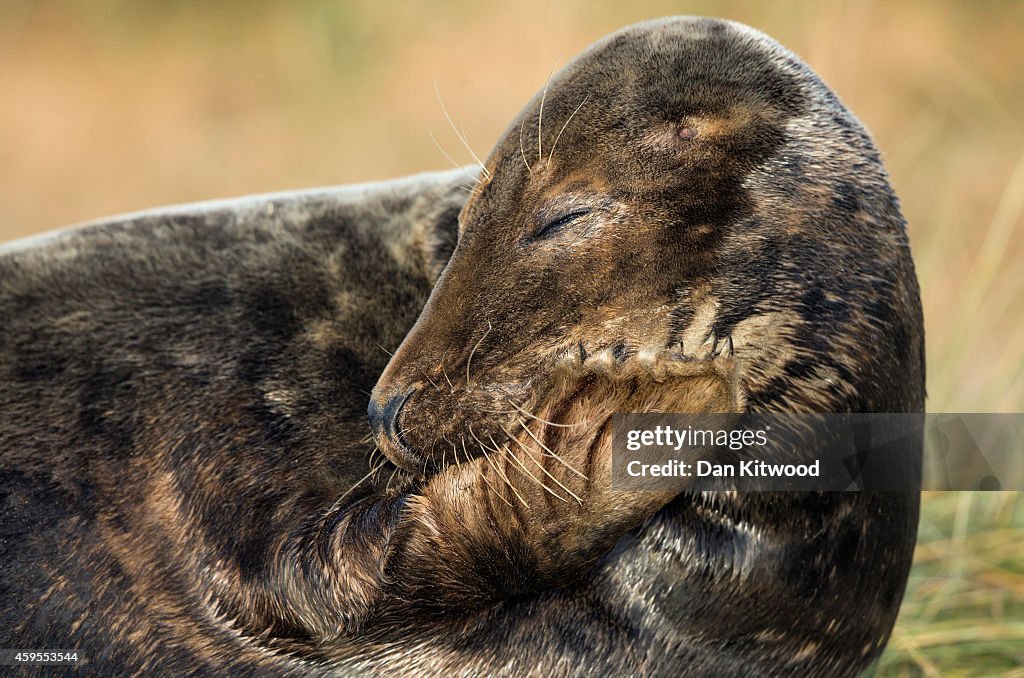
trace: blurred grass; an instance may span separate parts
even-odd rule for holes
[[[1020,412],[1024,403],[1024,242],[1021,229],[1024,203],[1024,49],[1024,2],[866,2],[642,1],[405,2],[388,4],[363,0],[242,0],[198,3],[179,0],[0,0],[0,241],[108,214],[158,205],[255,192],[378,179],[449,166],[429,132],[460,162],[470,162],[446,123],[434,90],[435,80],[448,109],[481,156],[551,71],[598,37],[636,20],[677,13],[717,15],[744,21],[774,36],[808,61],[870,128],[884,154],[907,218],[925,306],[930,412]],[[983,493],[925,493],[917,556],[900,620],[877,672],[884,676],[1024,676],[1024,492]]]
[[[926,493],[914,565],[896,629],[877,668],[877,676],[1020,676],[1024,661],[1024,530],[1024,495],[1020,492],[950,492]]]

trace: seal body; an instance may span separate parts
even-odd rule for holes
[[[0,255],[0,304],[8,321],[0,335],[1,573],[0,646],[79,648],[97,670],[229,674],[581,675],[596,669],[615,675],[855,675],[881,652],[898,609],[913,548],[919,498],[913,493],[622,493],[609,486],[610,418],[613,411],[914,412],[923,408],[923,333],[916,281],[897,204],[870,138],[822,82],[793,55],[751,28],[715,20],[678,18],[632,26],[599,42],[557,75],[511,124],[468,194],[466,170],[367,188],[157,213],[92,226]]]
[[[77,648],[91,671],[102,673],[142,672],[162,675],[314,672],[315,667],[276,652],[253,638],[261,633],[290,638],[300,634],[271,609],[270,594],[249,584],[271,575],[275,541],[333,505],[368,471],[366,394],[414,320],[454,245],[457,217],[471,173],[449,172],[375,185],[266,196],[142,213],[4,247],[0,257],[0,371],[0,648]],[[394,467],[381,472],[381,490]]]

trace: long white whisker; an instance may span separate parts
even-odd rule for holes
[[[490,332],[492,328],[490,321],[488,321],[488,327],[486,331],[476,343],[471,352],[467,360],[466,371],[466,377],[467,387],[471,387],[470,376],[470,367],[472,359],[476,351]]]
[[[568,500],[562,497],[552,490],[541,480],[535,477],[519,459],[513,454],[509,452],[513,459],[523,470],[527,474],[546,491],[553,496],[564,502],[568,503]],[[515,443],[519,445],[535,464],[537,463],[530,453],[529,449],[518,439],[512,438]],[[542,465],[537,465],[548,475]],[[510,435],[508,431],[503,428],[508,436]],[[574,497],[576,496],[570,492]]]
[[[396,466],[389,478],[386,484],[385,492],[390,492],[390,486],[396,474],[399,470],[397,466]]]
[[[540,440],[521,419],[516,420],[524,430],[553,458],[562,463],[565,467],[585,480],[588,480],[586,476],[574,468],[558,455],[556,454],[542,442]]]
[[[453,445],[453,451],[455,458],[455,466],[457,467],[461,466],[461,460],[458,454],[458,445]],[[460,435],[460,439],[462,438]],[[464,441],[462,444],[464,445]]]
[[[487,463],[501,476],[508,487],[528,510],[532,510],[526,501],[511,482],[507,475],[501,468],[499,463],[495,460],[493,463],[489,455],[485,455],[484,458],[486,463]]]
[[[549,153],[548,163],[550,164],[552,158],[559,139],[571,120],[587,101],[591,95],[588,94],[568,118],[556,136],[555,140]]]
[[[430,383],[431,383],[435,390],[440,390],[439,386],[430,376],[425,373],[427,372],[421,372],[421,375]]]
[[[453,159],[443,148],[430,129],[428,129],[428,134],[436,147],[453,166],[461,169],[462,165]],[[472,192],[472,188],[465,186],[460,186],[468,191]]]
[[[515,410],[528,417],[536,420],[550,426],[560,428],[574,428],[582,424],[579,423],[575,424],[559,424],[549,421],[529,412],[518,406],[509,399],[505,400],[516,409]],[[507,414],[512,412],[503,412]]]
[[[543,113],[547,94],[551,79],[556,66],[558,62],[557,58],[555,63],[552,67],[544,87],[540,104],[538,119],[538,163],[543,162],[542,141],[542,127]]]
[[[496,453],[501,453],[501,449],[497,447],[492,438],[492,443],[493,447],[489,446],[477,436],[470,426],[470,432],[474,439],[486,450],[491,450]]]
[[[444,103],[436,80],[435,79],[434,84],[435,91],[443,112],[446,118],[456,135],[460,140],[480,167],[482,172],[486,176],[488,180],[491,179],[491,174],[484,164],[475,153],[469,145],[467,140],[459,131],[448,112]]]
[[[583,502],[581,498],[573,492],[547,470],[542,463],[538,461],[528,452],[527,453],[530,458],[544,473],[546,475],[571,496],[582,506]]]
[[[444,366],[442,362],[441,366],[442,370],[442,374],[444,377],[449,387],[452,394],[455,392],[455,388],[453,384],[447,374]]]
[[[523,504],[528,510],[532,510],[530,506],[518,491],[507,475],[501,467],[499,461],[495,459],[492,464],[491,455],[484,455],[484,459],[503,479],[506,484],[509,488]],[[499,448],[491,436],[489,436],[494,450],[499,454],[504,453],[506,457],[512,454],[508,449]]]
[[[540,469],[546,475],[571,496],[581,505],[583,504],[582,499],[573,492],[549,472],[547,470],[543,465],[543,464],[537,461],[526,447],[517,439],[513,439],[518,444],[523,447],[524,450],[530,458]]]
[[[447,452],[446,448],[442,448],[442,458],[441,469],[447,468],[446,460],[446,456]],[[454,444],[449,442],[446,437],[442,437],[445,442],[453,445],[453,451],[454,449]]]
[[[479,473],[481,478],[494,495],[500,499],[511,508],[512,504],[506,499],[502,495],[488,480],[484,469],[480,469]],[[472,437],[486,449],[487,447],[476,435],[471,426],[469,430]],[[488,455],[484,454],[483,456],[486,462],[490,465],[488,459]]]
[[[528,173],[532,175],[533,171],[528,162],[525,153],[523,139],[523,130],[525,123],[525,116],[521,123],[519,136],[521,156],[528,171]]]
[[[379,471],[387,464],[387,460],[383,460],[379,465],[371,468],[369,472],[360,479],[336,500],[337,503],[346,497],[360,485],[368,479],[375,473]]]

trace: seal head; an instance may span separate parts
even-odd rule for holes
[[[531,388],[549,377],[557,362],[569,353],[625,355],[730,337],[746,367],[744,382],[752,409],[795,411],[916,411],[923,405],[923,334],[917,287],[898,204],[869,135],[817,76],[785,48],[753,29],[723,20],[676,18],[634,25],[597,43],[555,76],[510,126],[487,161],[481,183],[461,214],[458,246],[419,319],[375,387],[370,408],[378,445],[395,463],[422,471],[436,466],[446,450],[476,437],[501,443],[527,414],[521,409]]]

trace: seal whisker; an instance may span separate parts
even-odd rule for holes
[[[494,442],[492,437],[492,444],[493,445],[489,446],[477,436],[470,426],[470,432],[473,437],[485,450],[489,450],[500,454],[502,451]]]
[[[517,455],[508,450],[508,456],[519,468],[524,473],[535,483],[539,486],[545,487],[542,481],[532,474],[532,473],[523,463],[518,457]]]
[[[480,477],[491,491],[496,496],[504,502],[511,508],[512,504],[490,483],[486,476],[485,470],[481,469],[479,473]],[[486,449],[487,447],[476,435],[471,426],[469,427],[469,431],[472,437]],[[484,453],[483,458],[487,460],[488,455]]]
[[[548,163],[550,164],[552,158],[559,139],[569,123],[591,96],[588,93],[587,95],[570,115],[565,122],[556,137],[549,152]]]
[[[571,496],[582,506],[583,502],[581,498],[573,492],[547,470],[542,463],[540,463],[518,439],[513,439],[522,446],[526,453],[530,458],[541,470],[545,474],[561,488],[567,492]],[[555,495],[564,501],[568,501],[559,495]]]
[[[491,332],[492,326],[491,322],[489,320],[487,329],[481,337],[476,343],[471,351],[466,363],[466,383],[467,387],[471,387],[470,372],[470,368],[472,359],[476,351],[487,336]]]
[[[509,452],[511,457],[527,475],[543,489],[553,496],[564,502],[568,503],[569,501],[554,491],[549,487],[540,479],[533,475],[521,460],[516,455]],[[512,440],[518,444],[524,451],[527,456],[536,463],[529,450],[522,442],[514,438]],[[544,470],[542,465],[540,469]]]
[[[420,372],[421,376],[425,378],[434,388],[436,390],[440,390],[440,387],[434,379],[429,376],[426,372],[421,370]]]
[[[484,455],[484,459],[491,467],[500,476],[511,491],[528,510],[532,510],[529,504],[522,496],[511,482],[507,475],[501,467],[497,460],[492,461],[491,457],[488,455]]]
[[[428,130],[428,134],[436,147],[453,166],[458,169],[463,166],[455,160],[442,146],[429,128]],[[468,186],[461,184],[457,187],[471,193],[475,190],[475,182],[472,186]]]
[[[357,481],[344,493],[335,501],[335,503],[340,502],[375,473],[379,471],[388,463],[385,460],[375,467],[372,467],[369,472]]]
[[[401,439],[407,439],[408,434],[414,432],[418,428],[415,426],[411,427],[399,427],[397,435]]]
[[[549,421],[529,412],[517,405],[509,399],[506,399],[509,404],[512,405],[515,410],[528,417],[550,426],[560,428],[574,428],[580,425],[579,423],[575,424],[560,424]],[[504,413],[510,414],[513,412],[509,411]]]
[[[447,374],[445,369],[442,364],[442,373],[449,387],[451,393],[454,394],[455,388],[451,380]]]
[[[377,455],[382,453],[378,447],[375,446],[370,450],[367,461],[369,466],[372,467],[375,465],[374,460]]]
[[[455,459],[455,465],[457,468],[461,466],[461,459],[458,453],[458,447],[456,444],[453,448],[453,452]],[[461,435],[460,438],[460,442],[464,447],[464,442]]]
[[[468,139],[468,134],[466,133],[464,125],[460,124],[461,134],[461,138],[466,147],[480,165],[484,176],[489,180],[493,177],[484,164],[476,155],[471,148]],[[484,181],[478,176],[474,181],[474,191],[480,191],[484,186]]]
[[[385,492],[390,492],[390,487],[393,480],[398,471],[397,465],[389,477],[385,487]]]
[[[371,473],[375,476],[379,474],[387,465],[391,463],[379,448],[375,448],[370,457],[370,461]],[[375,455],[379,457],[379,462],[375,463],[371,460],[375,459]],[[379,479],[375,477],[373,482],[377,482]]]
[[[444,115],[456,135],[463,144],[470,154],[480,167],[483,174],[489,180],[492,178],[490,173],[484,164],[472,149],[468,143],[467,139],[461,134],[450,116],[444,103],[436,79],[434,82],[434,88]]]
[[[443,376],[449,387],[451,395],[455,393],[455,388],[451,380],[447,374],[446,370],[443,363],[439,363],[440,368]]]
[[[447,356],[448,350],[445,350],[442,354],[438,362],[438,368],[440,369],[441,373],[448,385],[450,390],[451,395],[455,393],[455,388],[452,382],[447,373],[444,362]]]
[[[539,109],[537,130],[538,138],[538,163],[543,163],[542,138],[542,127],[543,113],[547,94],[551,79],[560,57],[555,62],[552,67],[544,87]]]
[[[485,470],[481,469],[479,473],[480,478],[482,479],[494,496],[495,496],[511,508],[513,507],[512,503],[507,500],[491,483],[486,476]],[[486,454],[483,458],[487,459]],[[489,459],[487,460],[489,465],[490,465]],[[493,465],[491,465],[492,469]]]
[[[588,482],[589,480],[586,475],[577,470],[548,447],[537,437],[521,419],[516,419],[522,428],[552,457],[559,461],[568,469]]]
[[[523,140],[523,132],[525,121],[525,116],[521,122],[519,135],[520,149],[521,155],[529,174],[532,175],[533,173],[532,169],[529,164],[526,157],[525,152]]]

